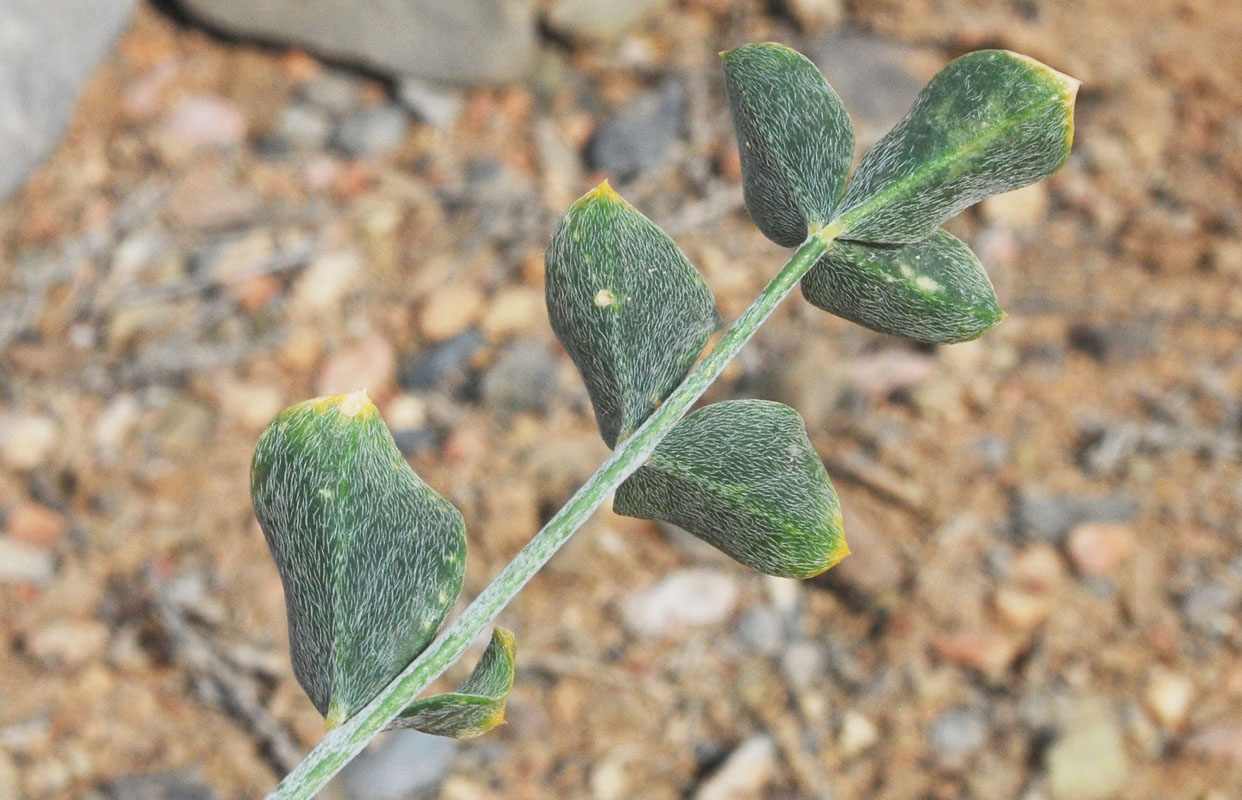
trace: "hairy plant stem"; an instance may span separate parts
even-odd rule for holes
[[[660,443],[818,259],[826,252],[841,228],[835,225],[813,232],[713,348],[656,411],[631,436],[618,444],[610,457],[440,636],[397,676],[373,700],[325,737],[269,795],[269,800],[287,800],[312,797],[428,685],[461,656],[470,642],[510,603],[518,592],[580,527],[621,482],[644,463]]]

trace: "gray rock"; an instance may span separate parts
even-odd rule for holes
[[[326,70],[321,76],[303,86],[300,95],[307,103],[334,115],[343,115],[357,108],[362,104],[363,92],[363,84],[359,77],[351,72],[338,68]]]
[[[524,77],[533,66],[537,47],[534,6],[526,0],[337,0],[179,0],[189,13],[233,35],[293,44],[397,77],[410,76],[463,85],[509,82]]]
[[[1219,582],[1206,582],[1194,586],[1180,598],[1180,608],[1187,623],[1198,630],[1210,633],[1220,634],[1227,633],[1229,629],[1236,626],[1237,607],[1240,601],[1239,592],[1235,589]]]
[[[763,655],[773,655],[780,651],[786,642],[787,626],[786,617],[768,606],[759,606],[749,610],[742,615],[737,624],[737,636],[751,650]]]
[[[88,796],[88,800],[214,800],[218,795],[193,772],[170,772],[128,776],[116,779],[99,786],[95,792]]]
[[[859,147],[869,147],[901,118],[925,83],[908,68],[909,50],[900,43],[868,35],[855,30],[844,29],[819,38],[809,48],[808,55],[821,70],[842,99],[855,124]]]
[[[600,125],[588,145],[587,157],[593,167],[607,172],[618,179],[624,180],[664,163],[682,132],[686,102],[683,88],[676,81],[669,81],[658,89],[641,92],[615,114]]]
[[[127,23],[135,0],[96,0],[87,4],[77,0],[6,0],[0,4],[0,202],[22,186],[29,173],[49,154],[62,136],[81,86]]]
[[[518,340],[507,346],[500,354],[485,375],[482,382],[482,398],[488,406],[501,412],[513,413],[526,411],[535,412],[546,411],[556,385],[557,365],[545,347],[531,342]]]
[[[422,800],[437,797],[440,786],[450,771],[458,746],[457,740],[412,731],[392,731],[378,738],[354,760],[344,767],[325,792],[327,798],[382,800]]]
[[[394,151],[404,143],[409,129],[409,119],[402,109],[393,105],[381,105],[375,107],[362,109],[345,118],[339,126],[333,139],[333,144],[348,155],[356,157],[381,157]]]
[[[415,391],[437,391],[449,394],[459,394],[466,386],[471,376],[471,359],[485,346],[485,338],[477,328],[470,328],[465,331],[430,348],[419,352],[406,362],[402,369],[400,384],[405,389]]]
[[[277,135],[292,146],[310,149],[319,149],[326,143],[332,131],[332,124],[327,115],[317,108],[302,104],[295,104],[285,107],[280,113],[277,123]]]
[[[1137,512],[1137,503],[1129,496],[1118,493],[1102,496],[1088,497],[1066,494],[1023,494],[1018,495],[1015,499],[1012,511],[1012,531],[1019,539],[1038,539],[1055,543],[1061,542],[1072,528],[1084,522],[1121,522],[1131,520]]]
[[[780,664],[782,672],[790,687],[797,691],[802,692],[820,682],[826,677],[828,670],[828,661],[827,654],[822,646],[812,640],[800,640],[790,644],[782,653]]]
[[[988,725],[982,713],[974,709],[962,707],[945,710],[934,719],[928,732],[928,742],[938,759],[949,762],[961,761],[980,750],[986,742],[988,731]]]
[[[416,79],[409,78],[400,81],[396,88],[396,99],[421,121],[437,129],[449,129],[458,118],[465,103],[459,92]]]
[[[616,41],[646,20],[654,16],[669,5],[669,0],[628,0],[624,3],[613,0],[557,0],[547,14],[547,25],[553,31],[574,40],[605,42]]]

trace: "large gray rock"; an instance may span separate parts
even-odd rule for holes
[[[528,0],[179,0],[192,15],[231,34],[296,45],[398,77],[409,76],[464,85],[507,82],[523,77],[533,65],[537,42],[533,4]]]
[[[0,0],[0,202],[13,193],[60,140],[76,101],[79,89],[128,21],[135,0]]]

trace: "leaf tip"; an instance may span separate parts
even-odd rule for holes
[[[597,199],[615,202],[623,202],[622,198],[611,186],[609,180],[605,179],[599,184],[583,196],[582,200],[593,200]]]
[[[353,417],[368,416],[377,410],[364,388],[350,393],[339,396],[338,410],[343,416],[353,418]]]

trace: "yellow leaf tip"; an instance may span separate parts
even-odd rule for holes
[[[605,179],[599,184],[585,195],[583,199],[591,199],[622,200],[611,186],[609,180]]]
[[[375,408],[368,395],[366,389],[361,389],[351,393],[341,395],[338,407],[340,413],[344,416],[352,418],[367,415]]]

